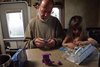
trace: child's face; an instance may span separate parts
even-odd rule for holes
[[[76,25],[72,27],[72,31],[74,35],[78,35],[79,36],[81,32],[81,27],[77,25]]]
[[[73,29],[73,33],[76,34],[80,31],[77,29]]]

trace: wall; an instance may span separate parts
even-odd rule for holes
[[[98,27],[100,27],[100,0],[99,2],[99,12],[98,10],[99,14],[99,18]]]
[[[1,24],[1,19],[0,22],[0,49],[1,53],[5,53],[5,47],[4,49],[5,46],[4,45],[2,33]]]
[[[82,16],[84,21],[82,22],[86,23],[86,26],[89,27],[96,27],[98,24],[98,16],[99,6],[99,2],[98,1],[100,0],[65,0],[65,28],[68,28],[68,23],[70,18],[74,15],[78,15]]]
[[[23,20],[24,24],[24,28],[25,30],[28,23],[28,13],[27,8],[28,10],[27,5],[27,4],[23,2],[20,2],[16,3],[18,2],[12,3],[13,2],[9,3],[6,3],[0,4],[0,44],[2,48],[1,51],[2,49],[2,53],[5,53],[5,47],[3,39],[7,39],[5,38],[9,39],[8,31],[7,26],[6,18],[6,14],[9,10],[9,12],[21,11],[22,9],[23,13]],[[19,43],[18,41],[19,47],[23,47],[24,46],[24,42],[23,45],[20,41]]]
[[[29,16],[30,20],[36,16],[37,12],[35,7],[33,6],[37,0],[31,0],[31,6],[29,6]]]
[[[30,20],[35,17],[37,13],[36,8],[33,7],[35,6],[30,6],[32,7],[28,7],[29,16],[29,20]]]

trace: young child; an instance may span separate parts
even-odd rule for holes
[[[90,44],[95,45],[97,45],[97,41],[90,37],[88,35],[85,29],[85,25],[83,25],[82,21],[82,17],[80,16],[74,16],[70,19],[69,24],[68,32],[65,38],[62,43],[63,46],[66,47],[73,49],[78,46],[86,45]]]

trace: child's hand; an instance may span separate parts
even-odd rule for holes
[[[62,45],[65,47],[67,47],[73,49],[78,45],[76,45],[73,43],[66,43]]]
[[[80,45],[81,41],[73,41],[74,44],[78,46]]]

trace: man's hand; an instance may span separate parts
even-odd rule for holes
[[[36,38],[34,41],[35,45],[40,48],[44,47],[45,43],[44,39],[42,38]]]
[[[36,38],[34,41],[35,45],[40,48],[46,47],[50,48],[55,46],[55,40],[54,39],[50,39],[46,40],[42,38]]]
[[[48,47],[54,47],[56,43],[54,39],[48,39],[47,44]]]

